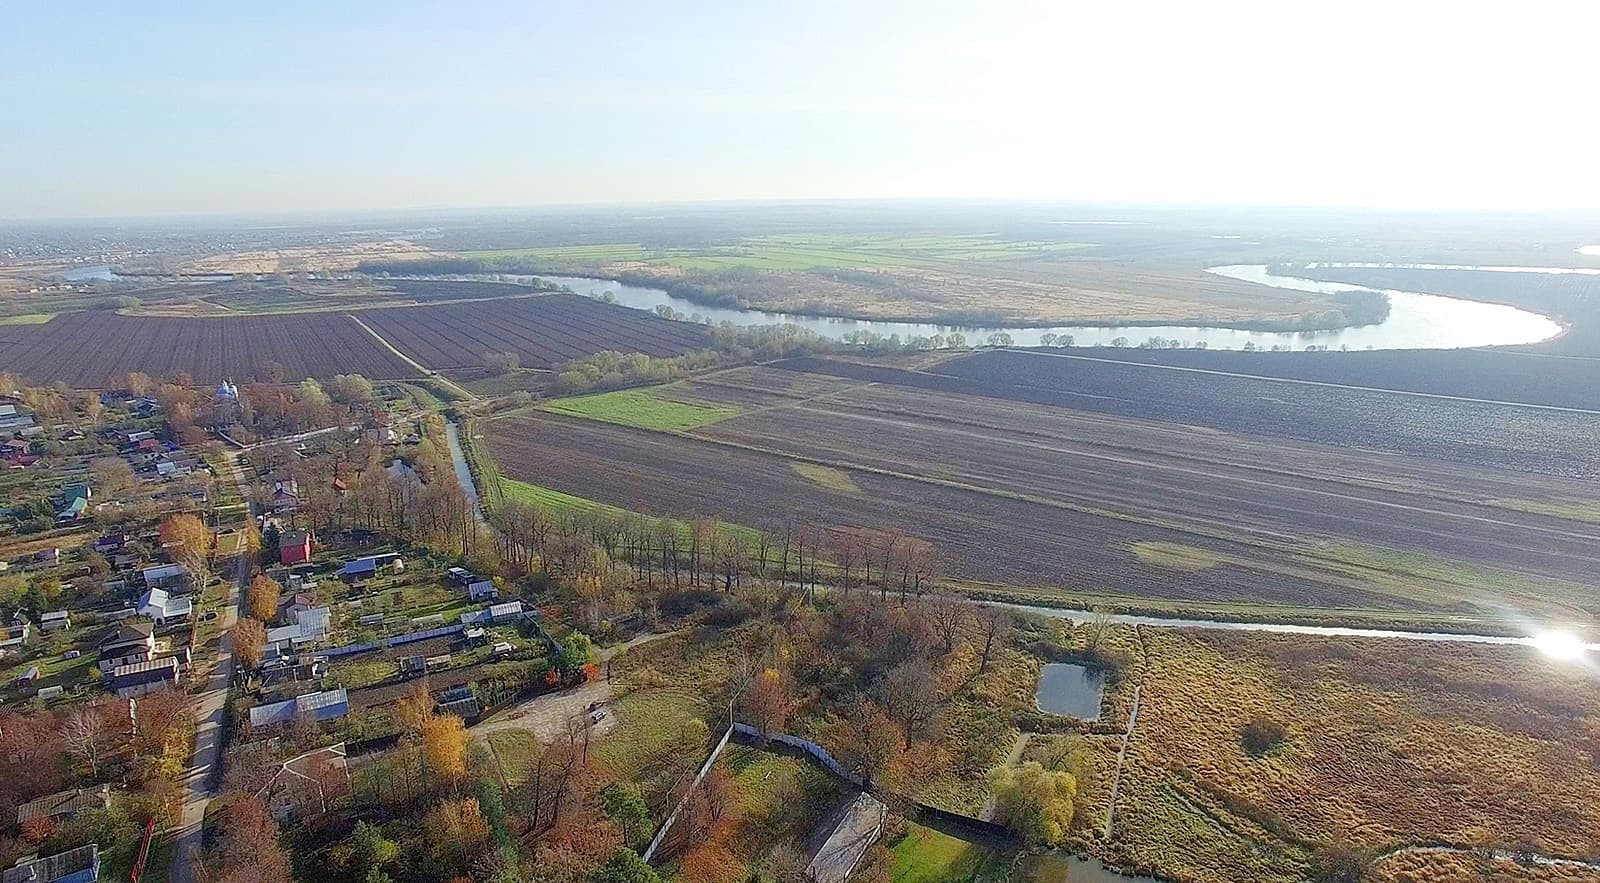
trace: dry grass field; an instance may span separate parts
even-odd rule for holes
[[[427,258],[436,254],[423,246],[402,240],[387,241],[308,246],[214,254],[188,259],[176,267],[176,271],[185,274],[214,274],[233,273],[266,274],[298,272],[332,272],[353,270],[362,260]]]
[[[1578,795],[1600,795],[1600,764],[1595,736],[1600,730],[1600,689],[1587,665],[1550,661],[1529,648],[1444,645],[1238,633],[1143,630],[1142,700],[1123,778],[1114,836],[1107,846],[1111,858],[1185,881],[1302,880],[1308,858],[1341,843],[1370,858],[1404,847],[1439,845],[1527,850],[1562,859],[1600,859],[1600,803]],[[1471,880],[1472,858],[1427,853],[1394,855],[1377,862],[1378,880]],[[1241,743],[1241,729],[1255,717],[1281,723],[1287,737],[1262,755],[1251,754]],[[1548,871],[1491,879],[1594,880],[1594,871]]]
[[[1332,300],[1317,294],[1287,291],[1226,279],[1179,264],[1151,266],[1095,258],[1092,245],[1006,242],[990,237],[846,238],[823,243],[774,237],[723,247],[691,249],[645,249],[637,246],[552,248],[466,254],[474,256],[524,259],[574,274],[633,274],[704,291],[717,300],[765,310],[881,319],[986,320],[1030,324],[1089,324],[1114,322],[1196,324],[1283,322],[1335,308]]]

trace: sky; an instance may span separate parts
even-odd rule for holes
[[[1076,2],[870,2],[457,2],[89,3],[72,0],[0,0],[0,90],[7,113],[0,134],[0,217],[29,218],[268,213],[730,199],[857,198],[981,198],[1440,209],[1600,210],[1600,76],[1594,57],[1600,2],[1334,2]]]

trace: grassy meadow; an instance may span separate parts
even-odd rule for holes
[[[685,431],[738,416],[739,409],[731,406],[682,402],[665,397],[660,387],[645,387],[556,399],[539,406],[543,411],[659,431]]]

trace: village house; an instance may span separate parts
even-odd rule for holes
[[[31,631],[31,624],[18,613],[9,624],[0,627],[0,649],[23,645],[27,640]]]
[[[268,630],[265,641],[269,645],[277,645],[286,642],[295,647],[310,643],[326,640],[330,619],[330,612],[328,607],[317,607],[300,610],[293,614],[293,623]]]
[[[118,667],[114,669],[108,683],[108,689],[117,696],[124,698],[135,697],[177,685],[180,673],[179,659],[166,657]]]
[[[272,816],[281,824],[308,815],[319,815],[326,812],[351,791],[351,785],[344,742],[307,752],[285,762],[256,795],[266,803]]]
[[[288,566],[309,562],[312,556],[312,545],[313,539],[309,531],[292,531],[281,534],[279,542],[279,560],[281,565]]]
[[[0,883],[91,883],[100,879],[101,866],[98,845],[91,844],[43,858],[26,858],[18,862],[15,866],[0,873]]]
[[[64,523],[76,521],[86,512],[93,492],[87,485],[78,484],[66,487],[63,492],[62,504],[57,513],[57,521]]]
[[[297,510],[299,502],[298,486],[296,480],[291,478],[275,481],[269,499],[270,505],[274,512],[279,513],[291,512]]]
[[[155,638],[150,623],[123,623],[108,631],[102,638],[97,648],[97,667],[103,675],[123,666],[144,662],[151,659],[155,651]]]
[[[278,620],[285,623],[291,623],[298,622],[301,614],[317,607],[314,597],[306,593],[297,593],[291,595],[282,602],[278,615]]]
[[[188,589],[189,575],[187,569],[181,564],[172,563],[144,568],[141,572],[142,579],[147,588],[175,591],[183,591]]]
[[[38,425],[33,415],[19,410],[15,404],[0,404],[0,434],[7,436],[20,434],[25,437],[39,434],[44,428]]]
[[[193,613],[193,605],[190,599],[174,596],[166,590],[157,588],[150,588],[141,597],[138,609],[140,614],[153,620],[158,627],[185,620]]]
[[[348,562],[339,569],[337,575],[346,582],[353,582],[374,577],[379,571],[390,568],[403,571],[404,563],[397,553],[388,553],[361,557]]]
[[[95,788],[68,790],[45,796],[21,805],[17,808],[17,822],[19,826],[35,819],[69,820],[86,810],[109,807],[110,803],[109,785],[101,785]]]

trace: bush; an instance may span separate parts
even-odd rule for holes
[[[1261,715],[1257,715],[1242,727],[1240,735],[1243,747],[1251,755],[1262,756],[1283,742],[1287,735],[1281,723]]]
[[[1311,878],[1319,883],[1360,883],[1367,878],[1367,861],[1364,855],[1354,848],[1343,845],[1334,845],[1319,851],[1313,858],[1310,870]]]
[[[520,365],[519,354],[512,352],[500,352],[496,353],[489,353],[484,356],[484,367],[491,376],[501,376],[517,370]]]

